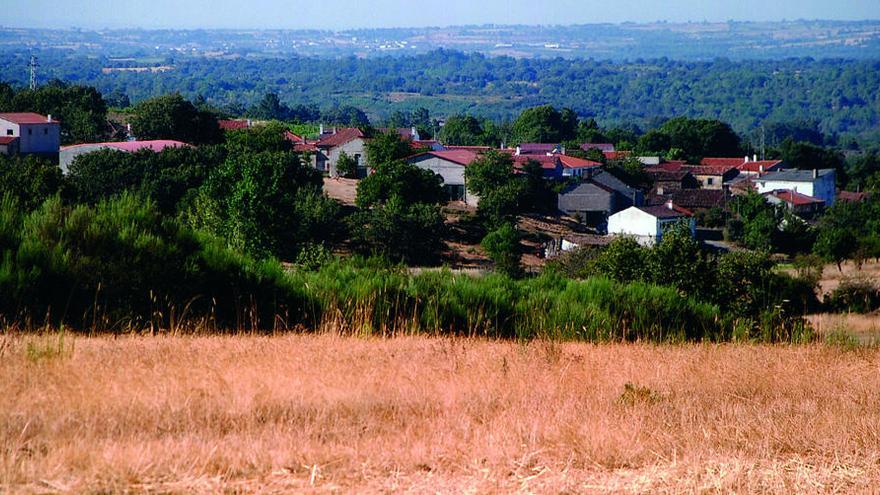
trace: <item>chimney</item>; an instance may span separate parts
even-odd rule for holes
[[[753,154],[752,161],[756,162],[758,161],[757,154]]]
[[[515,150],[515,154],[516,156],[520,156],[521,154],[521,148],[518,144]]]
[[[319,129],[319,137],[324,135],[324,125],[322,124],[320,124]]]
[[[49,123],[53,122],[52,115],[50,114],[48,114],[47,118],[47,122],[49,122]]]
[[[412,126],[411,128],[411,132],[412,140],[416,141],[420,140],[420,138],[417,130],[415,126]]]
[[[744,163],[749,163],[750,159],[749,161],[749,157],[747,154],[744,158]]]
[[[562,144],[560,148],[560,152],[562,155],[566,155],[566,147],[563,145]]]
[[[813,179],[817,179],[818,177],[818,169],[815,169],[814,167],[813,171],[813,175],[812,173]]]
[[[761,175],[763,174],[765,170],[764,169],[764,165],[760,165],[759,168],[759,175]]]
[[[667,201],[665,205],[669,210],[674,210],[674,207],[673,202],[671,199]]]
[[[252,121],[251,119],[247,119],[247,128],[251,128],[252,126]]]

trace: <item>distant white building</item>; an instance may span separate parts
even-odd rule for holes
[[[826,206],[830,207],[834,204],[836,197],[835,170],[831,169],[807,170],[799,170],[791,169],[768,173],[764,175],[754,179],[758,193],[762,194],[780,190],[789,190],[824,201]]]
[[[34,113],[0,113],[0,135],[7,143],[7,154],[12,150],[21,154],[33,154],[56,158],[59,152],[61,140],[60,133],[60,123],[51,116],[44,116]]]
[[[696,226],[691,212],[675,205],[670,201],[663,205],[651,206],[633,206],[612,215],[608,218],[608,235],[630,236],[636,239],[640,244],[648,246],[653,245],[660,241],[664,233],[678,223],[684,221],[688,223],[692,236],[695,236]]]

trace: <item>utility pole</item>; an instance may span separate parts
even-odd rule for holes
[[[37,68],[38,66],[36,57],[32,54],[30,61],[29,70],[30,68],[30,89],[35,92],[37,85]]]

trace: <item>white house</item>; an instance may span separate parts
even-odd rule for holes
[[[366,149],[367,136],[363,131],[357,128],[350,128],[334,129],[329,133],[324,133],[322,128],[321,136],[315,145],[326,157],[326,168],[332,177],[338,177],[336,166],[342,153],[354,159],[357,164],[356,176],[360,178],[367,176]]]
[[[443,151],[431,151],[412,156],[407,161],[411,164],[423,169],[432,171],[443,178],[444,187],[451,200],[463,201],[470,206],[477,206],[479,198],[467,189],[465,174],[465,168],[476,160],[479,156],[476,152],[467,150],[445,150]]]
[[[693,237],[696,231],[695,220],[689,211],[674,205],[671,201],[663,205],[651,206],[633,206],[612,215],[608,218],[608,235],[630,236],[636,239],[640,244],[648,246],[653,245],[661,240],[665,231],[682,221],[687,221]]]
[[[55,157],[59,154],[61,140],[60,133],[60,123],[50,115],[44,116],[34,113],[0,113],[0,136],[4,137],[11,142],[10,138],[17,138],[16,151],[21,154],[33,154]]]
[[[831,169],[807,170],[790,169],[768,173],[755,179],[757,192],[762,194],[780,190],[788,190],[822,200],[828,208],[833,205],[836,199],[835,176],[835,170]]]

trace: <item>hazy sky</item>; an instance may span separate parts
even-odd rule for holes
[[[406,27],[493,23],[504,24],[568,24],[601,22],[698,21],[809,19],[880,19],[880,0],[548,0],[379,0],[375,1],[339,0],[28,0],[20,1],[4,0],[2,25],[17,27],[96,28],[119,27],[170,28],[299,28],[340,29],[362,27]]]

